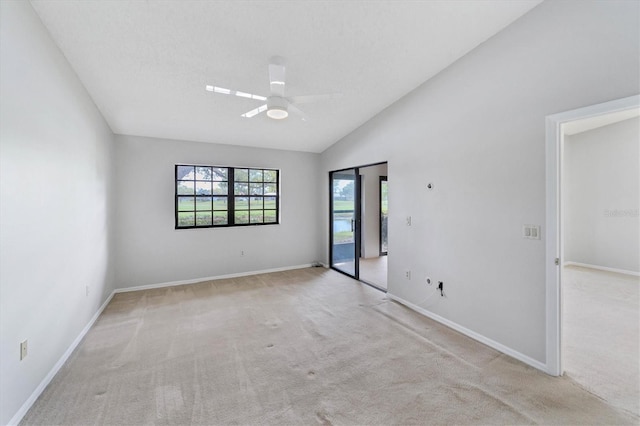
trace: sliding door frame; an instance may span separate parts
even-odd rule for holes
[[[329,171],[328,175],[329,187],[329,267],[334,270],[357,280],[360,280],[359,273],[359,266],[361,251],[361,227],[362,219],[361,215],[362,209],[361,178],[359,169],[384,164],[388,164],[387,160],[379,162],[333,170]],[[333,266],[333,212],[334,208],[333,197],[333,177],[334,173],[338,173],[353,170],[355,174],[354,203],[355,228],[354,235],[354,252],[355,262],[354,269],[355,273],[352,275]],[[371,287],[378,289],[376,286]]]
[[[359,268],[360,242],[360,229],[361,207],[360,196],[361,198],[361,183],[358,167],[343,168],[345,169],[334,170],[329,172],[329,264],[330,268],[355,279],[359,279]],[[334,175],[353,170],[354,180],[354,210],[353,214],[354,228],[354,274],[352,275],[334,266],[334,233],[333,228],[334,206],[333,185]]]

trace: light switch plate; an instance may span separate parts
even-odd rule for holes
[[[530,239],[541,240],[540,227],[539,225],[524,224],[526,225],[523,225],[522,233],[522,237],[526,239]]]

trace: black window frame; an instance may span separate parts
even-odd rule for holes
[[[216,228],[273,225],[280,225],[280,199],[281,195],[280,182],[280,170],[272,168],[204,165],[198,164],[175,164],[174,171],[174,226],[176,230],[189,229]],[[214,218],[214,212],[221,212],[226,211],[215,207],[214,197],[226,198],[227,223],[221,224],[216,224]],[[180,226],[179,217],[180,212],[193,212],[194,216],[193,225]],[[180,210],[179,197],[193,197],[194,201],[193,210]],[[194,179],[179,179],[179,167],[194,167]],[[198,225],[197,212],[211,212],[211,224]],[[180,182],[193,182],[193,194],[178,193]],[[205,198],[211,198],[211,209],[199,209],[196,201],[198,197]],[[211,183],[211,189],[210,194],[198,194],[196,189],[199,183]],[[198,167],[205,169],[212,169],[209,179],[197,179]],[[222,193],[214,194],[214,182],[226,183],[227,189],[226,194]],[[226,180],[214,179],[213,169],[226,169]],[[252,212],[262,211],[262,222],[251,222]],[[264,222],[265,212],[275,212],[275,221]],[[247,192],[243,194],[236,194],[236,184],[246,185]],[[265,180],[264,171],[275,172],[275,181]],[[246,208],[236,209],[239,199],[247,198]],[[266,208],[266,198],[274,198],[275,208]],[[246,223],[238,221],[236,214],[246,212]],[[265,185],[275,185],[275,193],[265,193]],[[259,172],[262,176],[261,180],[251,180],[252,172]],[[236,171],[246,171],[246,181],[242,177],[236,178]],[[260,204],[263,208],[252,208],[253,203]],[[258,203],[257,198],[261,198],[262,202]]]

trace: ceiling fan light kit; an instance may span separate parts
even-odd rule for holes
[[[333,99],[341,96],[341,94],[333,94],[301,96],[285,97],[285,90],[286,82],[285,78],[286,72],[283,58],[279,57],[272,57],[268,66],[271,95],[268,97],[253,94],[241,91],[233,90],[211,85],[205,85],[206,91],[225,95],[229,95],[256,100],[268,102],[241,115],[243,118],[251,118],[265,111],[268,117],[272,119],[279,120],[286,119],[289,115],[290,110],[301,117],[303,121],[306,121],[306,114],[293,104],[298,103],[305,103],[322,100]]]
[[[267,101],[267,117],[278,120],[282,119],[287,118],[289,114],[287,109],[288,103],[285,99],[277,96],[270,96]]]

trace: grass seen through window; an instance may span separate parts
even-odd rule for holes
[[[176,179],[175,203],[176,209],[176,228],[185,228],[273,224],[278,224],[279,188],[279,171],[271,169],[242,168],[187,165],[176,165],[175,173]]]

